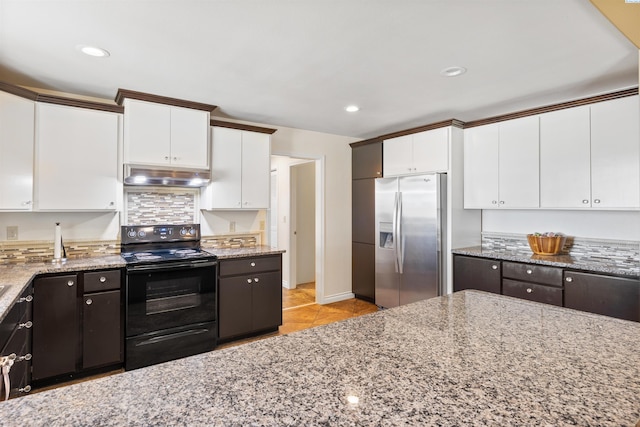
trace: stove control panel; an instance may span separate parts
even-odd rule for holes
[[[200,224],[184,224],[182,225],[130,225],[121,227],[121,244],[142,243],[172,242],[187,241],[200,241]]]

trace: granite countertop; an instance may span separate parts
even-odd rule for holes
[[[502,260],[538,264],[580,270],[590,272],[632,277],[640,277],[640,264],[624,259],[618,260],[607,257],[599,257],[595,255],[574,255],[562,254],[550,256],[540,255],[534,254],[528,250],[484,248],[480,246],[475,246],[451,250],[453,254],[481,257]]]
[[[163,425],[213,426],[394,426],[398,425],[487,426],[633,426],[640,417],[640,353],[637,349],[640,324],[477,291],[464,291],[323,326],[258,341],[17,398],[1,404],[0,425],[61,426],[140,426]]]
[[[30,262],[0,265],[0,284],[5,287],[0,295],[0,321],[2,321],[16,300],[34,277],[39,274],[72,272],[118,268],[123,268],[126,264],[119,255],[90,257],[69,259],[65,264],[54,264],[47,262]],[[217,255],[219,259],[225,259],[276,254],[285,252],[268,246],[258,246],[253,248],[222,249],[204,248],[208,252]]]

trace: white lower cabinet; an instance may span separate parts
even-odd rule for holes
[[[212,177],[211,182],[202,192],[202,209],[268,209],[270,202],[270,134],[220,127],[212,127]]]
[[[0,92],[0,210],[28,211],[32,209],[33,183],[34,127],[35,102],[9,93]]]
[[[36,140],[34,202],[36,210],[53,211],[69,211],[116,210],[123,194],[118,181],[118,149],[121,133],[120,129],[121,115],[117,113],[44,103],[36,103]]]
[[[539,204],[539,123],[537,115],[518,119],[465,129],[464,154],[464,207],[472,209],[521,208],[537,208]]]

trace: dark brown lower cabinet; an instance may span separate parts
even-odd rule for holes
[[[122,301],[120,287],[120,270],[108,270],[103,272],[70,274],[35,278],[33,285],[33,306],[32,379],[36,381],[47,380],[58,381],[97,368],[123,363],[123,330]],[[92,285],[93,281],[99,281],[104,292],[83,293],[84,284],[90,284],[86,288],[90,290],[98,289]]]
[[[352,290],[356,297],[373,302],[375,301],[375,245],[371,244],[352,242]]]
[[[82,347],[82,369],[88,369],[123,362],[123,347],[121,311],[121,292],[117,290],[87,294],[83,296]]]
[[[39,278],[34,279],[33,314],[33,344],[32,377],[33,381],[75,372],[77,368],[78,352],[78,345],[80,341],[80,320],[78,306],[78,278],[76,274]]]
[[[557,287],[519,281],[508,279],[503,279],[502,284],[502,293],[505,295],[538,302],[561,306],[563,305],[563,291],[562,287]]]
[[[453,288],[455,292],[467,289],[472,289],[501,294],[501,262],[495,260],[457,255],[453,257]]]
[[[219,267],[220,274],[218,286],[218,341],[227,341],[231,339],[267,331],[276,330],[282,323],[282,286],[281,255],[273,256],[256,257],[233,260],[219,260]]]
[[[614,277],[589,273],[565,271],[564,275],[565,299],[565,307],[632,321],[640,321],[640,280],[629,278]]]

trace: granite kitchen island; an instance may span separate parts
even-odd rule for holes
[[[311,329],[199,355],[10,400],[0,405],[0,424],[4,426],[154,426],[158,425],[213,426],[390,426],[394,425],[485,426],[633,426],[640,417],[640,324],[476,291],[466,291]]]

